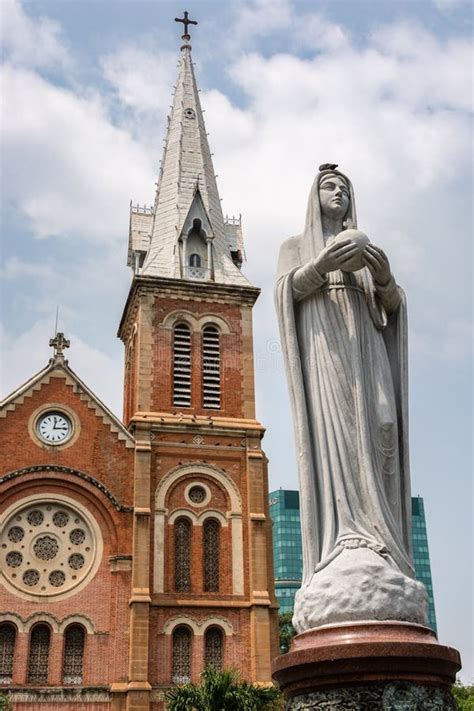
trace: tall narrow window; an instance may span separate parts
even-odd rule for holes
[[[191,631],[186,627],[180,626],[175,629],[173,633],[172,644],[172,681],[176,684],[183,684],[189,682],[191,677]]]
[[[64,638],[63,676],[63,684],[75,684],[79,685],[83,683],[83,672],[84,650],[85,636],[84,629],[78,625],[70,625],[66,630]]]
[[[14,625],[9,623],[0,625],[0,684],[9,684],[12,682],[13,672],[14,651],[16,638],[16,629]]]
[[[201,258],[202,257],[198,254],[195,253],[190,255],[189,262],[190,266],[200,268],[202,265]]]
[[[204,546],[204,592],[217,592],[219,588],[220,529],[220,523],[214,519],[207,519],[204,524],[203,528]]]
[[[217,669],[222,669],[223,663],[223,633],[219,628],[211,627],[205,632],[205,667],[213,666]]]
[[[43,624],[34,626],[31,632],[28,665],[28,683],[41,684],[46,684],[48,681],[48,669],[50,642],[50,630],[48,626]]]
[[[186,518],[178,518],[175,523],[175,590],[178,592],[190,592],[190,554],[191,532],[191,522]]]
[[[182,323],[175,326],[173,334],[173,404],[177,406],[186,407],[191,407],[191,331],[187,324]]]
[[[220,335],[217,327],[212,325],[204,326],[203,333],[203,407],[206,409],[219,409],[221,405],[221,390],[220,381],[221,377],[220,370]]]

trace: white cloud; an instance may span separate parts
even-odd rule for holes
[[[53,279],[55,272],[53,264],[49,263],[43,264],[35,262],[26,262],[21,260],[14,256],[8,259],[3,267],[0,268],[0,277],[6,280],[13,280],[27,278]]]
[[[47,68],[64,68],[70,64],[70,59],[62,37],[61,26],[56,22],[46,17],[41,17],[33,20],[28,16],[19,0],[2,0],[1,15],[1,42],[7,57],[12,64],[30,67]]]
[[[242,2],[237,5],[236,19],[236,23],[234,27],[234,35],[240,39],[249,39],[256,36],[266,35],[277,30],[285,29],[292,22],[293,14],[293,8],[290,0],[247,0],[246,2]]]
[[[176,74],[176,54],[164,51],[154,53],[135,46],[126,46],[102,58],[102,66],[105,78],[110,82],[116,92],[120,101],[125,105],[132,108],[138,113],[149,111],[158,112],[169,106],[171,90]]]
[[[3,145],[3,184],[4,198],[21,210],[30,222],[33,234],[39,238],[57,236],[110,243],[126,236],[129,200],[138,195],[152,198],[154,175],[152,157],[146,147],[136,141],[124,130],[113,125],[99,96],[92,94],[83,96],[55,86],[32,72],[18,69],[5,65],[2,71],[2,92],[5,105],[15,106],[15,111],[4,112],[0,128]]]
[[[432,0],[435,6],[442,11],[451,10],[459,6],[464,5],[470,5],[472,0]]]

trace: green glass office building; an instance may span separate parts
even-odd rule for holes
[[[437,631],[433,589],[430,562],[427,531],[423,497],[412,497],[412,531],[413,553],[416,576],[419,581],[423,582],[428,592],[429,604],[429,625],[433,630]]]
[[[276,595],[280,605],[280,612],[291,612],[294,604],[294,597],[301,584],[302,566],[302,553],[299,502],[299,491],[280,489],[270,493],[270,513],[273,523],[273,546]],[[413,551],[416,575],[417,579],[424,583],[428,593],[429,601],[429,626],[436,631],[436,622],[427,533],[423,499],[419,497],[412,497],[412,527]]]

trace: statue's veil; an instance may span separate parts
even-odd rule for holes
[[[344,179],[349,187],[350,203],[344,222],[344,229],[357,229],[356,208],[352,183],[343,173],[331,167],[319,171],[312,185],[309,197],[304,232],[287,240],[281,245],[275,296],[281,339],[283,356],[285,361],[295,430],[295,441],[299,472],[301,525],[306,534],[303,538],[303,585],[307,585],[320,561],[318,546],[318,498],[316,490],[316,473],[315,449],[311,444],[314,438],[309,427],[310,416],[307,406],[301,360],[297,319],[299,305],[295,305],[292,290],[292,275],[302,266],[313,260],[325,246],[322,227],[319,187],[322,179],[328,175],[338,176]],[[402,291],[402,300],[397,312],[388,317],[377,300],[372,277],[368,269],[364,268],[356,273],[357,284],[363,289],[375,327],[382,331],[390,364],[397,404],[400,466],[401,472],[399,498],[403,513],[404,527],[403,534],[406,551],[411,552],[411,509],[408,450],[408,391],[407,368],[407,324],[405,299]],[[401,568],[409,561],[400,561]]]
[[[349,189],[350,201],[349,207],[344,220],[344,229],[357,229],[357,220],[354,193],[352,184],[348,177],[339,171],[332,169],[325,169],[318,172],[313,183],[309,196],[304,230],[302,236],[301,244],[304,254],[304,262],[317,256],[325,246],[322,227],[321,210],[319,195],[319,187],[323,178],[332,175],[342,178],[346,183]]]

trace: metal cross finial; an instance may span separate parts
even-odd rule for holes
[[[188,19],[188,11],[184,11],[184,18],[175,18],[175,21],[183,23],[184,27],[184,31],[183,38],[189,39],[190,37],[189,33],[188,32],[188,27],[190,24],[193,25],[198,25],[197,21],[195,21]]]
[[[64,333],[60,332],[56,332],[55,338],[50,339],[49,343],[50,347],[54,347],[54,357],[64,357],[63,350],[70,347],[70,340],[65,338]]]

